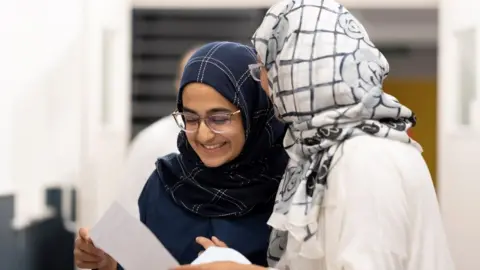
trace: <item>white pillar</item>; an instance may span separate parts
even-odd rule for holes
[[[0,197],[6,195],[14,195],[14,186],[12,170],[12,141],[13,143],[12,128],[12,93],[9,91],[0,91],[0,124],[2,127],[0,134]],[[7,87],[4,89],[10,89],[11,85],[3,83],[1,84]],[[3,66],[0,70],[1,74],[5,70],[7,70],[7,67],[3,68]]]
[[[114,199],[116,199],[119,187],[119,174],[130,134],[130,108],[131,98],[130,81],[131,71],[130,67],[131,57],[130,47],[131,37],[130,30],[131,8],[128,0],[84,0],[86,7],[86,34],[84,42],[85,76],[84,80],[85,84],[82,100],[82,120],[81,161],[80,176],[77,182],[78,195],[77,200],[78,220],[77,227],[91,227],[98,220]]]
[[[480,78],[480,19],[478,13],[480,2],[473,0],[439,0],[439,66],[438,83],[439,87],[438,112],[438,184],[440,203],[452,253],[458,270],[480,269],[480,261],[478,255],[478,245],[480,241],[480,169]]]

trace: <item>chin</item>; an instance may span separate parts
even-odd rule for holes
[[[212,157],[204,158],[200,157],[203,163],[206,167],[212,168],[219,167],[228,162],[228,158],[227,157],[223,157],[213,158]]]
[[[230,145],[229,143],[224,144],[223,147],[222,147],[215,149],[209,149],[211,150],[206,149],[201,145],[197,143],[196,145],[195,143],[195,151],[200,158],[203,164],[207,167],[213,168],[222,166],[223,164],[227,163],[230,159],[231,154]]]

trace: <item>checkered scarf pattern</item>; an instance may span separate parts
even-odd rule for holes
[[[250,75],[248,64],[257,63],[255,51],[250,47],[235,42],[211,42],[197,49],[186,64],[181,80],[177,103],[177,107],[179,111],[183,110],[182,96],[185,86],[191,83],[202,83],[210,86],[239,109],[242,117],[245,134],[245,143],[241,153],[234,160],[215,168],[205,166],[188,142],[185,132],[180,132],[178,139],[178,147],[180,154],[172,154],[157,160],[157,172],[161,181],[176,204],[192,213],[205,217],[237,217],[246,215],[255,210],[261,212],[271,211],[276,191],[288,161],[288,157],[282,145],[282,141],[286,127],[274,117],[274,109],[271,102],[259,84]]]
[[[327,180],[333,157],[344,141],[354,136],[368,135],[377,136],[412,144],[421,151],[420,145],[408,136],[407,131],[416,122],[414,113],[392,96],[383,92],[382,85],[389,72],[389,65],[386,59],[370,40],[365,28],[346,8],[333,0],[284,0],[271,7],[253,37],[252,41],[260,59],[267,69],[272,98],[282,120],[290,125],[283,145],[291,158],[277,193],[274,210],[269,222],[273,229],[268,256],[271,265],[283,270],[288,265],[293,269],[318,269],[319,261],[323,256],[323,242],[318,239],[318,220],[323,199],[328,186]],[[291,250],[296,258],[283,258],[286,249]]]

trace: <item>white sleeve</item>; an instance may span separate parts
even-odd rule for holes
[[[345,157],[340,159],[332,171],[328,181],[340,181],[344,200],[341,204],[343,209],[343,220],[340,225],[340,236],[338,244],[338,255],[336,263],[338,269],[349,270],[402,270],[407,269],[405,263],[407,257],[408,225],[407,200],[402,183],[402,179],[393,161],[378,151],[367,152],[363,151],[350,151]]]

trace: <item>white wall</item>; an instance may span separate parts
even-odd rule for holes
[[[9,39],[3,38],[0,44],[0,67],[0,81],[3,90],[0,91],[0,175],[0,196],[12,194],[13,192],[12,165],[12,119],[12,111],[13,107],[12,100],[16,92],[14,89],[17,89],[19,78],[14,76],[10,71],[13,66],[13,55],[9,53],[14,46],[13,42]],[[13,5],[7,2],[0,11],[0,17],[5,21],[10,22],[14,20]],[[0,25],[0,38],[8,36],[12,36],[16,29],[9,28],[5,23]]]
[[[15,193],[15,214],[14,227],[21,229],[35,220],[51,215],[45,204],[45,189],[50,186],[69,186],[78,185],[80,199],[88,199],[92,207],[79,209],[80,219],[87,223],[93,222],[110,201],[116,196],[115,166],[122,160],[129,132],[129,101],[130,93],[129,8],[124,0],[118,9],[119,1],[55,0],[36,1],[32,0],[15,1],[11,0],[2,4],[0,16],[5,23],[1,27],[1,60],[0,123],[2,130],[0,134],[0,194]],[[102,113],[104,89],[110,93],[105,97],[113,104],[106,109],[107,121]],[[102,34],[109,29],[112,38],[109,46],[104,48]],[[104,57],[104,50],[109,56]]]
[[[2,125],[6,126],[1,135],[7,151],[3,153],[7,166],[6,175],[2,175],[2,190],[7,191],[9,183],[10,191],[15,193],[15,225],[19,228],[28,225],[31,221],[49,215],[45,205],[44,191],[45,187],[55,182],[63,182],[68,181],[67,175],[78,169],[79,111],[78,101],[81,93],[81,49],[82,13],[81,0],[50,0],[48,1],[9,1],[2,5],[2,21],[6,22],[2,28],[2,72],[3,78],[2,85],[2,108],[4,104],[10,113],[2,114]]]
[[[403,45],[417,47],[435,47],[437,42],[438,22],[438,12],[436,8],[425,9],[405,8],[400,9],[394,8],[371,8],[367,9],[361,8],[351,8],[347,6],[352,13],[361,21],[367,30],[371,39],[378,45],[380,43],[386,45]]]
[[[440,11],[439,54],[439,95],[438,152],[439,156],[438,165],[438,179],[440,203],[451,248],[458,270],[465,270],[480,269],[480,261],[478,255],[478,243],[480,243],[480,158],[480,76],[476,76],[480,71],[480,45],[479,41],[480,25],[480,18],[477,12],[480,8],[480,2],[472,0],[441,0],[439,4]],[[474,89],[477,97],[464,104],[459,102],[462,91],[461,83],[469,80],[463,76],[469,74],[460,70],[460,66],[465,66],[469,64],[460,62],[462,52],[466,53],[465,58],[474,61],[477,67],[470,75],[477,85]],[[472,38],[478,43],[473,45],[472,51],[457,45],[457,30],[473,28],[478,32]],[[473,118],[470,126],[464,126],[459,123],[461,107],[469,109]]]

